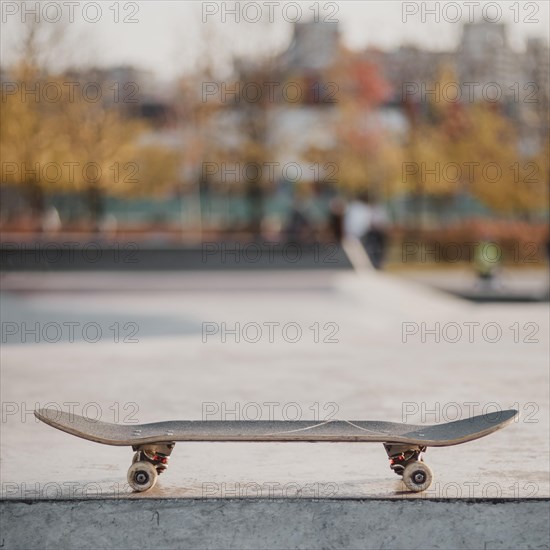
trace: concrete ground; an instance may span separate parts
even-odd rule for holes
[[[2,277],[2,332],[1,377],[2,425],[1,442],[3,499],[95,498],[148,499],[189,498],[268,498],[289,497],[338,499],[533,498],[549,497],[549,303],[474,304],[395,275],[345,271],[304,272],[214,273],[133,273],[7,274]],[[487,438],[454,447],[429,449],[424,458],[436,475],[428,492],[412,495],[390,470],[381,444],[284,444],[209,443],[177,444],[168,470],[147,494],[131,494],[125,480],[132,453],[130,449],[98,445],[58,431],[35,421],[31,411],[38,406],[56,407],[109,422],[151,422],[172,419],[313,419],[334,418],[438,423],[498,409],[518,408],[521,420]]]

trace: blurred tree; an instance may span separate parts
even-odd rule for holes
[[[160,190],[173,183],[177,175],[177,161],[175,152],[154,144],[142,145],[141,138],[150,128],[143,122],[131,118],[120,104],[108,105],[101,99],[97,100],[82,92],[88,73],[81,71],[70,75],[55,73],[52,68],[55,60],[68,59],[61,46],[65,43],[66,25],[51,25],[28,18],[19,30],[19,59],[9,70],[10,81],[6,83],[1,105],[0,151],[3,161],[3,184],[21,185],[28,199],[36,229],[40,229],[46,193],[59,190],[80,192],[85,197],[93,226],[96,230],[103,211],[103,198],[106,193],[131,195]],[[82,79],[81,86],[73,87],[66,85]]]
[[[28,62],[18,67],[14,72],[14,80],[9,83],[15,92],[3,95],[0,111],[2,122],[0,126],[0,155],[3,159],[2,184],[17,184],[22,185],[31,209],[34,218],[38,218],[42,213],[44,205],[44,189],[41,166],[49,160],[49,153],[51,149],[51,139],[53,135],[53,126],[50,113],[45,110],[40,102],[27,99],[23,100],[22,92],[24,88],[35,89],[41,86],[43,79],[36,67]]]
[[[103,213],[103,198],[106,193],[117,193],[131,194],[138,188],[140,167],[139,163],[135,162],[138,136],[146,129],[144,123],[127,118],[115,108],[108,108],[100,102],[92,102],[79,93],[71,102],[67,96],[58,104],[59,110],[56,121],[58,130],[55,146],[59,147],[63,158],[75,163],[75,172],[63,181],[67,187],[81,192],[86,199],[93,229],[96,230]]]
[[[508,215],[515,215],[525,218],[548,197],[548,166],[547,155],[542,150],[536,158],[522,158],[519,151],[520,139],[516,122],[504,114],[502,104],[483,101],[469,102],[464,99],[457,101],[443,93],[448,83],[457,82],[451,67],[442,67],[437,78],[438,94],[430,94],[424,105],[424,116],[411,117],[411,129],[407,151],[408,173],[404,179],[410,192],[417,196],[428,196],[442,198],[452,198],[464,193],[475,197],[490,209]]]
[[[19,27],[14,49],[18,58],[9,71],[12,80],[4,82],[0,114],[2,122],[0,126],[0,154],[3,160],[2,184],[21,185],[26,196],[36,229],[41,228],[40,219],[43,213],[45,201],[44,194],[45,190],[50,187],[48,175],[44,173],[44,167],[54,160],[52,145],[57,135],[54,105],[44,99],[43,92],[49,81],[48,76],[54,61],[67,60],[71,49],[67,47],[68,29],[66,23],[61,21],[54,25],[37,20],[28,16]],[[26,8],[20,6],[20,13],[24,12]],[[24,0],[19,0],[18,4],[25,4]]]
[[[520,155],[517,131],[513,123],[497,109],[490,105],[479,103],[470,106],[465,114],[465,125],[459,133],[454,134],[443,128],[443,135],[439,134],[439,147],[441,151],[441,160],[446,163],[447,176],[440,181],[439,190],[465,191],[473,195],[489,208],[500,213],[528,217],[530,211],[538,209],[548,196],[547,157],[543,151],[535,158],[524,158]],[[457,172],[461,174],[456,180],[450,173],[454,173],[453,168],[449,169],[453,162],[458,166]]]
[[[473,195],[491,209],[503,214],[528,219],[533,211],[539,210],[543,204],[548,203],[548,159],[544,151],[540,151],[539,155],[533,158],[523,158],[519,151],[519,137],[516,125],[495,106],[481,103],[473,105],[469,110],[467,126],[456,143],[456,155],[464,165],[466,162],[475,163],[475,172],[472,177],[467,178],[466,184]]]
[[[141,144],[141,138],[150,129],[143,121],[130,118],[116,106],[108,107],[99,101],[95,102],[78,93],[69,94],[63,84],[67,79],[61,75],[40,75],[25,65],[16,69],[15,74],[22,74],[15,84],[20,87],[43,87],[46,83],[53,89],[66,91],[57,101],[22,100],[21,94],[8,95],[2,105],[3,124],[0,129],[0,150],[5,163],[12,163],[18,171],[9,183],[21,184],[26,188],[34,215],[38,216],[42,213],[44,193],[56,190],[81,192],[86,200],[93,228],[97,229],[103,210],[103,197],[107,194],[129,196],[162,191],[177,178],[178,158],[176,151],[153,144]]]
[[[383,77],[378,66],[356,54],[342,49],[338,62],[331,70],[330,77],[338,86],[336,108],[338,113],[336,130],[337,144],[333,154],[337,161],[339,186],[352,193],[369,190],[380,198],[390,195],[398,189],[400,173],[400,146],[385,129],[381,117],[380,107],[389,97],[390,87]]]

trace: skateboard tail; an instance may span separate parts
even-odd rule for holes
[[[90,433],[84,433],[79,429],[69,421],[62,422],[56,419],[60,415],[59,411],[52,409],[38,409],[34,411],[35,417],[50,426],[71,435],[90,441],[115,446],[127,446],[130,444],[122,441],[118,442],[114,441],[109,441],[101,437],[97,437]],[[63,412],[63,419],[66,420],[66,417],[71,417],[80,419],[83,418],[78,415],[71,415]],[[91,424],[95,423],[89,419],[86,420]]]

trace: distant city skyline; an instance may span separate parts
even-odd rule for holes
[[[404,45],[412,45],[431,50],[454,50],[460,42],[463,24],[470,20],[483,21],[483,9],[488,18],[506,24],[510,46],[517,51],[523,50],[528,38],[542,38],[548,44],[550,3],[541,1],[525,2],[498,1],[490,2],[413,2],[389,1],[299,2],[302,13],[298,18],[296,9],[287,2],[271,2],[273,23],[268,23],[269,7],[263,2],[182,2],[163,0],[159,1],[127,2],[101,2],[102,12],[99,17],[90,2],[82,2],[73,13],[74,22],[67,26],[69,47],[58,57],[57,69],[68,65],[99,66],[131,65],[152,72],[161,79],[170,79],[193,70],[202,56],[209,55],[215,67],[222,72],[234,56],[254,57],[284,51],[292,38],[292,18],[304,22],[318,16],[319,20],[338,21],[343,44],[356,50],[372,47],[388,50]],[[4,1],[2,5],[1,63],[4,68],[17,58],[18,41],[22,28],[20,13],[10,13],[17,8],[17,2]],[[48,22],[56,17],[55,6],[47,13],[38,15],[47,27],[60,24]],[[239,4],[241,23],[236,23],[234,14],[230,13],[235,4]],[[222,3],[227,11],[227,23],[222,23]],[[257,23],[243,21],[256,18],[260,14],[263,18]],[[68,17],[66,6],[62,8],[62,18]],[[64,6],[63,1],[47,3]],[[28,19],[36,16],[29,12]],[[81,12],[87,6],[88,12]],[[453,23],[460,16],[462,20]],[[440,22],[434,22],[437,15]]]

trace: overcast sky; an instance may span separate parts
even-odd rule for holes
[[[108,66],[127,64],[154,71],[159,77],[166,79],[191,70],[206,50],[222,66],[231,55],[261,55],[280,51],[286,47],[292,32],[292,20],[306,21],[316,18],[338,22],[344,43],[355,50],[374,45],[386,50],[403,44],[412,44],[435,50],[454,49],[459,42],[462,24],[470,19],[481,21],[483,17],[508,24],[509,42],[515,50],[523,50],[527,37],[543,37],[548,43],[550,3],[546,1],[517,1],[423,2],[358,0],[342,2],[294,2],[272,1],[269,5],[263,0],[256,2],[194,2],[179,0],[162,0],[133,2],[106,0],[99,2],[82,2],[70,7],[64,0],[44,2],[49,7],[38,14],[42,24],[51,28],[62,25],[54,22],[59,15],[66,24],[68,37],[63,52],[55,56],[62,63]],[[37,17],[27,11],[34,9],[35,1],[27,2],[26,12],[17,1],[1,0],[2,13],[1,64],[10,64],[16,56],[22,25],[22,11],[28,20]],[[222,12],[231,10],[239,4],[240,22],[235,22],[235,14]]]

